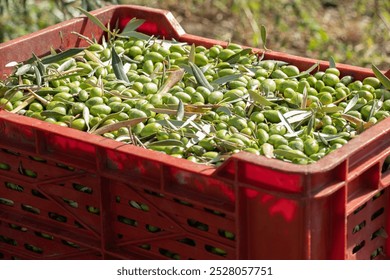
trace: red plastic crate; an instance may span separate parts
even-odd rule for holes
[[[390,230],[390,171],[382,171],[385,158],[390,156],[390,119],[384,120],[314,164],[303,166],[242,152],[234,155],[219,167],[204,166],[149,150],[33,119],[0,111],[0,161],[9,165],[11,170],[0,170],[0,258],[47,259],[168,259],[381,259],[389,257],[390,242],[386,235]],[[70,32],[75,31],[89,37],[100,38],[104,35],[100,29],[83,16],[0,45],[0,76],[7,75],[12,70],[3,66],[10,61],[23,61],[29,58],[32,52],[40,56],[49,52],[48,41],[56,49],[64,50],[75,46],[85,46],[85,42]],[[138,6],[110,6],[93,12],[103,22],[122,27],[133,17],[146,19],[139,31],[170,39],[207,46],[226,43],[185,33],[170,12]],[[265,59],[279,59],[295,64],[302,70],[309,68],[316,60],[270,51],[265,54]],[[352,75],[359,79],[374,75],[369,69],[336,64],[342,75]],[[34,171],[37,177],[28,177],[23,170]],[[328,63],[322,60],[320,65],[323,70],[328,67]],[[49,234],[53,239],[42,238],[39,233]]]
[[[9,220],[8,222],[2,219],[0,221],[1,234],[0,238],[2,245],[0,248],[0,260],[3,259],[102,259],[102,256],[100,252],[93,249],[81,246],[78,244],[53,233],[54,229],[50,232],[41,231],[42,227],[38,224],[33,227],[26,227],[24,221],[19,218],[17,221],[20,224],[16,224],[10,217],[3,217]],[[44,228],[50,230],[50,227]]]

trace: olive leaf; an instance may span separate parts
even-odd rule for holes
[[[239,74],[234,74],[228,75],[218,78],[215,80],[213,80],[212,84],[219,85],[223,85],[229,82],[237,79],[243,76],[243,74],[241,73]]]
[[[119,136],[114,139],[119,142],[122,142],[131,141],[127,143],[134,143],[133,139],[130,136],[126,135],[119,135]]]
[[[292,159],[296,158],[303,159],[310,159],[303,153],[299,153],[295,151],[280,149],[274,149],[273,152],[274,156],[275,155],[281,156],[287,159]]]
[[[260,65],[258,63],[263,60],[265,56],[265,52],[263,50],[261,53],[261,56],[260,53],[257,53],[257,60],[256,58],[257,62],[257,65]]]
[[[305,86],[303,90],[302,96],[303,95],[301,104],[300,108],[301,106],[301,109],[305,109],[306,107],[308,96],[307,87]]]
[[[317,134],[317,135],[320,140],[325,146],[329,146],[329,143],[328,142],[319,131]]]
[[[35,93],[34,91],[29,88],[27,89],[30,93],[30,94],[34,96],[36,100],[37,99],[40,102],[45,106],[47,106],[49,102],[49,101]]]
[[[15,73],[16,76],[21,76],[27,73],[28,72],[29,72],[32,67],[32,65],[30,64],[25,64],[23,65],[17,69],[17,71]]]
[[[4,66],[7,67],[14,67],[18,65],[19,63],[15,61],[11,61],[9,62]]]
[[[258,66],[261,66],[265,64],[270,62],[276,64],[274,65],[278,67],[282,66],[290,64],[289,63],[285,61],[277,60],[262,60],[257,63]]]
[[[59,75],[52,77],[54,76],[49,76],[48,79],[50,81],[61,80],[69,78],[78,77],[88,75],[83,71],[86,69],[80,68],[73,68],[71,69],[59,74]],[[72,73],[73,72],[75,73]],[[67,74],[68,73],[70,74]]]
[[[302,130],[298,130],[293,133],[294,134],[288,133],[284,134],[283,136],[286,138],[297,138],[295,137],[299,136],[304,133],[304,129],[300,129]]]
[[[373,64],[372,65],[372,71],[373,71],[375,75],[382,84],[386,89],[390,89],[390,79],[386,76]]]
[[[181,129],[187,126],[193,122],[198,116],[195,114],[193,115],[192,115],[178,128]]]
[[[289,76],[288,79],[293,79],[301,77],[308,75],[313,71],[319,67],[319,62],[316,62],[316,63],[306,70],[302,71],[298,74],[294,76]]]
[[[268,50],[267,46],[266,48],[267,34],[266,29],[264,25],[261,25],[261,37],[263,44],[263,48],[264,50]]]
[[[195,63],[195,44],[192,44],[191,47],[188,57],[188,61],[192,63]]]
[[[271,92],[270,91],[270,87],[268,85],[264,85],[262,88],[262,90],[263,96],[267,97],[269,96]]]
[[[139,61],[137,61],[129,57],[125,54],[123,54],[122,59],[126,62],[130,63],[141,64],[141,62]]]
[[[151,37],[147,35],[136,31],[134,31],[138,28],[146,21],[143,19],[132,18],[127,24],[123,30],[123,31],[116,36],[120,37],[135,38],[142,40],[147,40]]]
[[[145,75],[149,75],[149,78],[153,80],[154,79],[158,76],[164,66],[163,65],[165,64],[157,64],[153,71],[151,72],[153,73],[147,74]],[[125,63],[124,68],[127,73],[130,68],[130,64],[126,64]],[[141,73],[145,74],[143,73],[146,73],[142,71]]]
[[[272,158],[276,157],[274,155],[274,149],[273,145],[272,145],[268,143],[264,143],[262,146],[262,150],[264,155],[266,155],[264,156],[268,158]]]
[[[89,126],[90,118],[90,112],[88,107],[86,106],[85,105],[82,112],[83,118],[87,126],[87,131],[90,131],[90,124]]]
[[[83,39],[91,45],[95,43],[95,42],[88,37],[79,33],[75,31],[71,31],[71,34],[73,34]],[[57,52],[51,47],[51,53],[54,54]],[[104,44],[105,38],[106,37],[102,37],[102,45]]]
[[[92,133],[100,127],[103,123],[109,119],[115,118],[119,116],[120,113],[122,113],[122,111],[118,111],[120,112],[117,112],[110,114],[103,118],[96,124],[91,128],[89,132]],[[61,100],[64,101],[66,100]]]
[[[236,95],[235,97],[238,97],[234,99],[228,98],[221,99],[223,100],[219,103],[224,102],[222,103],[227,103],[231,104],[235,103],[239,101],[246,100],[249,96],[249,94],[245,94],[245,95],[241,97]]]
[[[146,20],[142,19],[132,18],[126,25],[121,34],[125,33],[129,31],[134,31],[138,29],[145,21]]]
[[[312,111],[298,110],[291,110],[293,111],[286,112],[284,115],[285,119],[286,118],[290,124],[298,123],[310,118],[313,113]]]
[[[199,84],[205,87],[211,91],[215,90],[214,89],[210,84],[199,67],[195,64],[191,62],[189,62],[190,67],[197,82]]]
[[[184,104],[185,112],[192,113],[197,113],[201,114],[205,113],[209,111],[213,108],[217,106],[215,105],[208,104],[202,105],[198,105],[188,104]]]
[[[327,114],[329,113],[330,114],[334,113],[341,112],[345,109],[339,106],[337,106],[333,104],[330,104],[326,106],[322,106],[319,108],[319,112]]]
[[[241,149],[243,149],[245,146],[245,144],[241,143],[239,143],[231,141],[224,139],[218,139],[219,141],[219,146],[229,151],[231,151],[238,148]],[[269,143],[264,143],[267,144]]]
[[[149,36],[143,33],[135,31],[128,31],[130,32],[126,32],[126,37],[130,38],[134,38],[140,40],[148,40],[152,37],[150,36]],[[123,35],[116,35],[119,37],[123,37]]]
[[[232,156],[229,154],[218,154],[217,156],[213,158],[209,161],[207,162],[211,164],[216,164],[216,163],[225,161]]]
[[[160,146],[177,146],[184,147],[184,143],[182,141],[174,139],[169,139],[165,140],[156,141],[149,143],[146,145],[147,147]]]
[[[337,139],[343,138],[346,136],[343,134],[327,134],[319,132],[318,131],[317,135],[319,139],[322,138],[327,141],[331,141]]]
[[[42,96],[43,95],[48,95],[46,94],[52,95],[56,95],[54,94],[58,93],[62,91],[58,89],[43,89],[41,88],[36,91],[37,94]]]
[[[71,65],[75,63],[75,59],[73,58],[71,58],[65,61],[59,66],[57,70],[58,72],[62,72],[69,69]]]
[[[169,69],[170,67],[170,60],[168,56],[168,65],[167,65],[164,62],[162,69],[162,74],[160,76],[161,78],[159,79],[158,86],[159,90],[165,83],[166,77],[167,66],[168,66]]]
[[[189,65],[184,64],[180,64],[180,68],[181,68],[186,72],[191,75],[194,75],[192,69]]]
[[[92,61],[97,63],[98,64],[102,66],[104,66],[104,63],[92,52],[86,49],[84,51],[86,57]]]
[[[231,64],[237,63],[239,59],[241,56],[245,56],[251,53],[252,51],[252,49],[248,48],[246,49],[244,49],[232,55],[228,58],[226,62],[230,63]]]
[[[316,118],[315,114],[312,114],[310,118],[307,126],[306,133],[308,135],[310,135],[314,128],[315,122],[315,118]]]
[[[174,130],[178,130],[178,127],[182,126],[185,122],[184,121],[180,121],[172,119],[164,119],[162,120],[157,120],[156,122],[160,124],[165,127],[169,127],[173,129]]]
[[[176,109],[178,108],[173,109],[167,108],[159,108],[155,107],[157,108],[150,108],[150,111],[157,113],[173,115],[177,115],[178,110]],[[191,116],[197,113],[194,112],[190,112],[184,111],[184,115],[187,116]],[[184,107],[185,109],[185,106]]]
[[[166,93],[183,78],[184,72],[184,70],[183,69],[179,69],[169,73],[168,77],[161,88],[158,90],[157,94],[164,94]]]
[[[104,127],[99,128],[92,132],[93,134],[97,134],[99,135],[109,132],[117,130],[122,127],[134,126],[135,125],[139,123],[143,122],[148,119],[145,117],[141,117],[143,118],[136,118],[128,120],[122,121],[115,123],[103,126]]]
[[[22,102],[15,108],[11,111],[10,112],[12,113],[16,113],[28,106],[29,104],[35,100],[35,97],[31,95],[27,99]],[[1,109],[1,105],[0,107]]]
[[[79,53],[85,50],[85,48],[72,48],[70,49],[69,49],[57,54],[49,55],[45,57],[42,58],[41,61],[43,64],[47,64],[56,63],[64,59],[74,56]]]
[[[220,106],[222,107],[217,108],[216,112],[219,113],[217,112],[222,112],[226,115],[231,116],[232,114],[231,110],[227,107],[225,106]]]
[[[301,109],[300,110],[296,110],[286,111],[288,112],[284,113],[284,117],[290,120],[288,121],[291,123],[292,123],[290,118],[292,118],[297,115],[305,114],[309,113],[310,115],[310,111],[305,110]]]
[[[370,120],[371,116],[372,118],[376,112],[381,108],[382,105],[376,98],[373,102],[373,103],[370,110],[369,115],[367,119],[368,120]],[[382,96],[383,98],[383,95]]]
[[[40,86],[42,85],[42,77],[40,71],[36,65],[34,65],[32,66],[35,74],[36,80],[37,85]]]
[[[45,110],[40,113],[40,115],[46,117],[53,118],[57,119],[62,117],[66,115],[64,114],[56,111],[50,110]]]
[[[88,17],[89,19],[90,20],[98,26],[104,31],[110,33],[112,32],[98,19],[98,18],[87,11],[80,7],[76,7],[79,11]]]
[[[57,51],[52,47],[54,46],[50,46],[50,54],[52,55],[56,55],[57,53]]]
[[[355,125],[358,129],[358,130],[362,130],[360,129],[364,128],[365,122],[359,118],[355,117],[351,115],[345,114],[340,114],[342,115],[340,116],[349,122]]]
[[[134,134],[131,126],[128,126],[128,132],[130,139],[131,143],[133,143],[135,145],[139,144],[140,141],[138,137]],[[143,146],[142,142],[141,141],[141,146]]]
[[[374,125],[374,123],[372,122],[364,122],[363,125],[363,127],[358,130],[358,132],[362,132],[362,131],[366,130]]]
[[[283,126],[285,126],[289,134],[290,133],[291,135],[295,134],[295,132],[292,128],[290,123],[289,122],[280,111],[277,111],[279,117]]]
[[[34,54],[36,53],[32,53],[34,61],[34,62],[38,68],[41,75],[42,76],[44,76],[46,73],[46,68],[44,64],[42,62],[40,58],[36,55]]]
[[[2,104],[3,106],[4,104],[4,106],[13,99],[13,98],[17,92],[17,90],[21,87],[17,86],[12,86],[12,87],[5,91],[4,94],[2,91],[1,93],[4,98],[7,99],[7,103],[0,104],[0,109]],[[4,89],[7,87],[2,88]]]
[[[129,83],[128,77],[124,71],[123,65],[121,60],[115,50],[115,47],[112,47],[112,66],[115,76],[120,80],[122,80],[128,83]]]
[[[343,111],[343,113],[346,113],[352,109],[357,103],[359,99],[359,95],[357,94],[354,95],[354,96],[349,102]]]
[[[211,132],[213,128],[214,130],[214,127],[207,123],[208,124],[204,124],[200,126],[200,130],[207,134],[208,136]],[[196,125],[193,124],[195,124],[192,120],[191,123],[193,126],[194,127],[196,128]],[[199,131],[199,128],[198,129]]]
[[[183,121],[179,121],[167,119],[165,119],[167,125],[174,130],[178,130],[178,127],[177,122],[184,123]],[[176,124],[176,125],[174,124],[175,122]]]
[[[179,99],[178,107],[176,115],[176,119],[180,121],[182,121],[184,117],[185,112],[183,102]]]
[[[201,140],[205,138],[208,135],[206,134],[205,133],[201,131],[197,131],[195,134],[195,136],[191,137],[187,143],[185,147],[188,149],[189,148],[196,144]]]

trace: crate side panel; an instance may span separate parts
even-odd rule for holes
[[[109,181],[110,194],[107,198],[112,199],[110,215],[106,219],[106,249],[109,253],[122,251],[121,255],[136,251],[158,258],[175,258],[179,256],[184,259],[231,258],[236,258],[235,245],[235,228],[234,215],[229,212],[224,212],[216,210],[204,200],[199,202],[195,197],[191,198],[185,197],[178,194],[165,191],[158,192],[151,189],[114,180]]]
[[[161,186],[162,163],[157,160],[157,156],[151,151],[145,151],[143,148],[126,145],[129,147],[125,147],[116,149],[111,149],[103,148],[98,150],[99,165],[102,173],[107,177],[111,177],[125,182],[136,182],[142,185],[147,185],[153,188],[160,188]]]
[[[242,187],[240,189],[239,214],[238,226],[240,230],[239,238],[240,242],[239,252],[240,258],[247,259],[304,259],[306,255],[307,245],[305,222],[305,202],[269,194],[258,190]]]
[[[389,242],[386,229],[389,227],[389,190],[387,188],[380,190],[370,192],[372,193],[361,195],[360,197],[356,197],[354,201],[349,203],[354,205],[349,210],[350,213],[347,218],[347,238],[348,242],[347,247],[347,259],[379,259],[389,255],[388,248],[388,244]]]
[[[18,147],[19,149],[23,149],[29,151],[35,151],[36,143],[35,134],[36,130],[34,126],[37,120],[30,118],[25,118],[28,120],[27,125],[18,122],[14,122],[13,119],[15,115],[4,111],[0,110],[0,133],[2,136],[0,140],[0,144],[11,147],[14,146]]]
[[[137,31],[151,35],[155,35],[158,34],[161,38],[170,39],[174,38],[177,39],[180,35],[184,34],[184,31],[180,25],[170,12],[164,10],[147,7],[136,6],[130,5],[126,5],[122,6],[118,6],[113,12],[111,24],[115,24],[114,19],[119,19],[118,24],[119,29],[123,29],[130,20],[134,18],[143,19],[146,21],[137,29]]]
[[[164,186],[166,190],[179,196],[184,200],[189,199],[197,200],[201,203],[204,202],[204,207],[217,210],[222,210],[232,212],[234,211],[236,200],[236,191],[232,184],[228,182],[225,182],[211,175],[211,176],[204,175],[199,172],[193,172],[185,170],[175,166],[167,166],[164,171]]]
[[[282,168],[270,169],[259,161],[249,165],[244,161],[240,162],[240,155],[228,162],[217,178],[200,173],[198,168],[192,170],[187,165],[179,167],[176,161],[163,156],[168,161],[155,160],[156,154],[130,148],[126,151],[117,151],[115,147],[102,150],[96,139],[85,139],[84,134],[78,133],[71,137],[63,133],[57,133],[55,128],[38,121],[21,118],[16,122],[12,121],[13,115],[9,115],[0,122],[0,130],[5,135],[0,144],[24,151],[42,152],[48,159],[84,169],[95,170],[99,175],[122,182],[111,184],[104,180],[95,182],[99,191],[110,194],[104,198],[98,196],[91,200],[93,208],[97,206],[99,200],[103,201],[102,215],[108,215],[112,209],[121,213],[114,215],[114,229],[107,228],[111,223],[105,216],[104,245],[111,249],[110,241],[115,240],[112,255],[116,255],[116,251],[121,245],[129,251],[137,245],[137,254],[146,249],[145,257],[160,256],[173,259],[176,254],[190,259],[190,253],[177,252],[187,247],[179,245],[171,253],[167,247],[174,246],[176,238],[192,239],[204,249],[196,247],[194,256],[208,258],[208,254],[201,254],[208,244],[208,253],[218,252],[218,248],[228,252],[228,258],[244,257],[249,258],[320,258],[328,254],[337,259],[341,253],[324,252],[322,245],[330,232],[338,235],[334,244],[343,244],[342,238],[347,239],[348,250],[353,251],[347,258],[368,258],[367,248],[379,247],[361,246],[358,239],[341,235],[343,209],[348,206],[349,212],[376,189],[387,188],[386,179],[380,179],[380,164],[372,157],[357,151],[369,143],[370,147],[377,146],[388,150],[389,129],[374,129],[371,142],[367,142],[367,134],[346,148],[344,158],[349,156],[349,188],[347,193],[332,187],[328,192],[327,187],[334,185],[328,179],[332,173],[327,171],[310,181],[316,186],[323,187],[322,198],[317,200],[307,192],[303,198],[287,196],[277,191],[301,193],[303,184],[314,169],[304,168],[298,173],[291,173],[287,165]],[[42,42],[53,41],[56,49],[82,46],[85,42],[70,32],[75,30],[88,36],[93,34],[98,39],[104,34],[84,18],[58,25],[40,33],[25,37],[19,41],[22,50],[28,47],[31,53],[31,46],[35,44],[38,56],[44,53]],[[122,6],[123,10],[106,9],[98,17],[105,23],[121,18],[122,25],[135,16],[142,18],[143,13],[151,19],[141,29],[156,35],[177,36],[163,26],[172,24],[165,13],[137,8],[134,14]],[[49,183],[41,185],[41,189],[61,211],[74,216],[76,212],[82,217],[85,212],[78,212],[62,202],[63,198],[74,200],[84,209],[89,205],[85,194],[78,194],[73,191],[73,179],[64,184],[69,196],[55,184]],[[283,59],[297,65],[304,71],[317,61],[310,59],[270,51],[265,58]],[[390,225],[386,206],[389,202],[387,193],[385,203],[369,214],[378,216],[369,228],[382,224],[388,229]],[[373,74],[366,69],[340,65],[341,72],[361,78]],[[205,45],[215,44],[215,40],[177,33],[180,39]],[[142,215],[133,209],[129,209],[129,201],[144,202],[152,209]],[[15,200],[19,209],[23,201],[31,200],[36,207],[40,200],[22,192]],[[222,227],[237,235],[237,243],[215,234]],[[125,228],[132,225],[117,221],[120,214],[143,225],[133,230]],[[308,232],[320,229],[324,231],[319,234],[319,243],[315,246],[310,243]],[[0,47],[0,57],[7,58],[1,54],[8,52],[15,58],[15,53],[10,47],[14,42]],[[87,216],[82,223],[99,226],[100,217],[91,219]],[[273,236],[281,244],[274,247],[270,241],[258,236]],[[308,208],[321,211],[319,221],[308,212]],[[26,187],[25,178],[16,184],[32,191],[37,185]],[[348,227],[360,226],[361,220],[348,222]],[[233,187],[232,180],[243,185],[239,191]],[[104,156],[103,162],[96,166],[96,157]],[[336,175],[336,182],[343,178],[343,171]],[[146,227],[156,219],[152,232]],[[149,244],[152,249],[138,248],[142,244]],[[237,205],[243,215],[235,216]],[[51,208],[50,203],[42,203],[44,209]],[[316,164],[317,170],[330,165]],[[321,70],[329,65],[324,62],[320,62]],[[389,241],[384,241],[381,246],[389,248]],[[276,192],[270,193],[270,186],[275,186]],[[118,196],[128,200],[116,202]],[[370,185],[363,185],[364,180],[370,180]],[[67,36],[61,40],[60,31]],[[8,196],[12,191],[3,189]],[[364,166],[369,166],[362,171],[357,170]],[[116,190],[112,195],[109,186]],[[27,213],[32,220],[34,213]],[[3,204],[4,210],[11,206]],[[212,245],[204,240],[213,240]],[[23,166],[31,162],[22,161]],[[63,226],[69,231],[73,227]],[[334,221],[330,218],[337,213]],[[273,178],[279,179],[275,185]],[[348,193],[348,200],[343,200]],[[259,181],[258,174],[263,175]],[[289,245],[292,250],[286,251]],[[361,247],[358,251],[356,245]]]
[[[53,180],[63,177],[76,176],[84,171],[82,170],[63,165],[59,158],[55,161],[45,159],[32,153],[27,153],[15,151],[16,146],[10,145],[4,146],[0,145],[0,173],[2,176],[30,183],[35,183]]]
[[[345,206],[346,196],[346,188],[344,184],[336,191],[328,195],[316,198],[312,198],[306,202],[310,204],[307,214],[306,222],[306,227],[309,232],[308,251],[308,258],[313,259],[334,259],[338,260],[346,258],[344,253],[346,248],[345,239],[345,220],[346,210]]]

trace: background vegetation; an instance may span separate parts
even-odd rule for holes
[[[93,10],[105,5],[120,4],[133,4],[142,5],[170,10],[186,31],[186,32],[206,37],[230,41],[250,46],[261,46],[261,42],[259,29],[262,24],[266,27],[268,35],[267,47],[273,50],[314,58],[328,60],[331,55],[337,62],[366,67],[370,67],[372,62],[384,71],[390,68],[390,1],[372,0],[315,0],[311,1],[295,0],[262,1],[254,0],[167,0],[163,1],[155,0],[115,0],[109,1],[95,0],[91,1],[83,0],[60,0],[42,1],[20,0],[0,0],[0,42],[6,41],[79,15],[78,10],[74,8],[79,5],[88,10]]]

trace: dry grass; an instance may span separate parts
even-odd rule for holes
[[[370,67],[372,62],[384,70],[390,68],[390,2],[377,0],[343,1],[322,0],[306,1],[290,1],[286,0],[278,1],[210,0],[154,1],[136,0],[128,1],[124,0],[120,2],[142,5],[170,10],[185,30],[189,33],[254,46],[261,43],[258,28],[261,24],[266,27],[268,35],[267,47],[276,50],[298,55],[327,60],[332,55],[337,62],[366,67]]]

